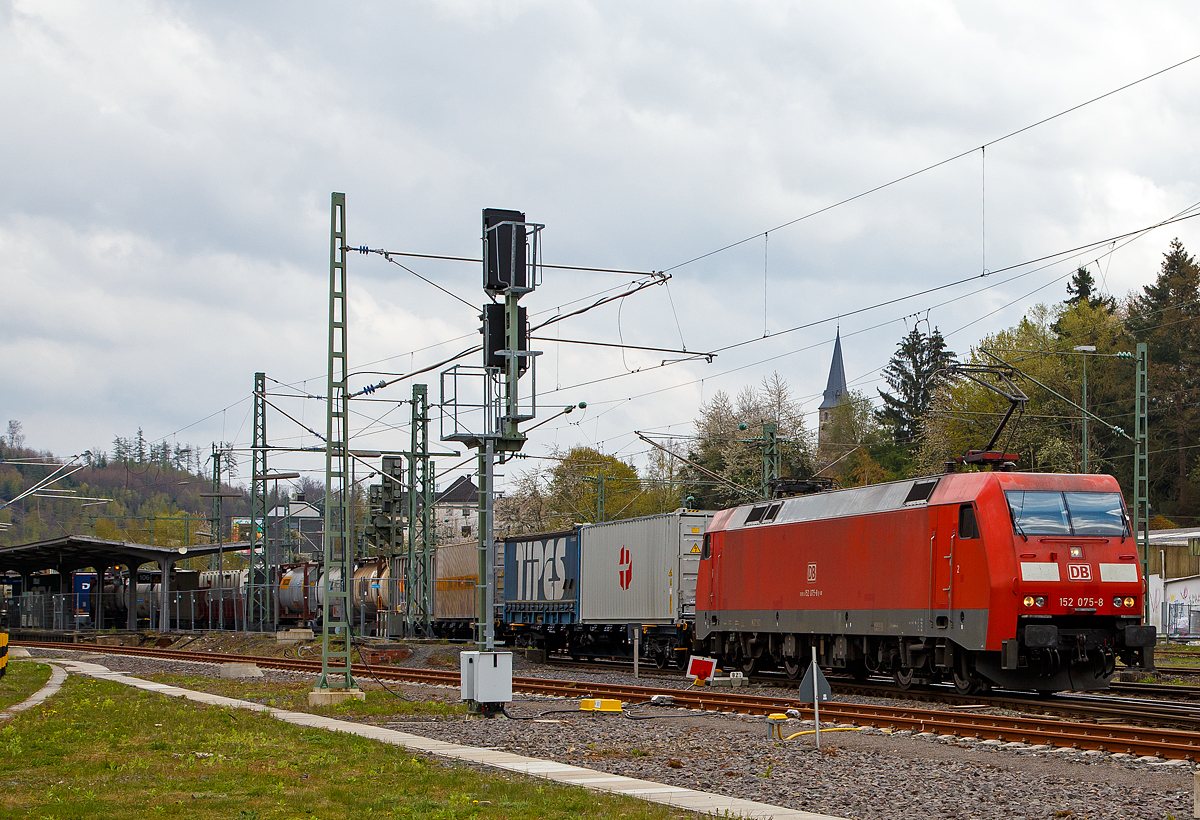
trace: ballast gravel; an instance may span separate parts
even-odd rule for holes
[[[1190,763],[931,734],[887,733],[876,730],[822,732],[820,752],[809,733],[785,742],[769,738],[764,718],[704,713],[671,708],[637,707],[622,713],[580,712],[577,700],[539,698],[515,701],[507,710],[515,719],[363,720],[421,736],[552,760],[668,784],[857,820],[915,820],[926,818],[1091,818],[1108,820],[1181,818],[1191,816],[1193,767]],[[218,676],[219,665],[90,653],[87,659],[133,675],[164,673]],[[519,663],[517,674],[596,682],[629,682],[626,674],[591,674]],[[446,687],[404,684],[403,691],[410,698],[448,699]],[[312,675],[264,670],[266,680],[312,680]],[[812,723],[790,720],[782,726],[783,737],[812,728]],[[769,688],[754,687],[754,694],[772,694]],[[49,650],[33,650],[36,655],[58,654]],[[668,681],[655,679],[646,685],[666,685]]]

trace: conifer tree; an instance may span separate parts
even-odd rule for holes
[[[1126,325],[1136,341],[1148,343],[1150,398],[1148,410],[1152,452],[1167,450],[1162,456],[1150,460],[1151,495],[1165,514],[1186,517],[1196,513],[1192,483],[1189,479],[1189,462],[1194,459],[1190,447],[1200,432],[1200,413],[1195,405],[1200,392],[1200,267],[1176,237],[1164,256],[1156,282],[1143,287],[1143,293],[1131,299]]]
[[[892,429],[897,444],[911,444],[919,437],[934,389],[943,381],[939,373],[955,361],[955,353],[947,349],[945,339],[936,327],[927,335],[917,325],[898,344],[898,348],[883,371],[884,377],[893,392],[878,391],[885,406],[877,413],[880,423]]]

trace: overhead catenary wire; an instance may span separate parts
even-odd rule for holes
[[[377,254],[381,256],[387,261],[399,267],[467,306],[467,307],[477,311],[478,307],[442,286],[392,258],[395,253],[382,249],[373,249],[366,246],[361,246],[354,248],[343,246],[342,251],[357,251],[362,254]]]
[[[1021,129],[1019,129],[989,142],[985,143],[981,148],[985,148],[990,145],[992,145],[1003,140],[1011,137],[1049,121],[1083,107],[1099,100],[1123,90],[1144,81],[1159,75],[1174,68],[1176,68],[1197,59],[1200,55],[1195,56],[1187,59],[1142,78],[1141,79],[1104,94],[1094,98],[1093,99],[1081,104],[1049,117],[1027,126]],[[815,212],[812,214],[807,214],[795,220],[790,221],[780,226],[773,228],[769,229],[761,234],[756,234],[755,236],[761,235],[765,237],[772,231],[776,231],[783,227],[793,224],[798,221],[808,218],[810,216],[814,215],[819,212]],[[399,378],[409,378],[413,376],[417,375],[422,372],[427,372],[432,369],[433,369],[439,365],[435,365],[428,368],[422,370],[418,370],[408,374],[404,374]],[[587,270],[604,270],[606,269],[587,268],[580,266],[552,266],[555,267],[561,267],[570,269]],[[200,422],[196,422],[192,425],[188,425],[188,427],[185,427],[158,440],[164,440],[169,437],[177,434]],[[958,156],[964,156],[972,152],[964,152],[964,153],[955,157],[950,158],[937,165],[939,165],[952,160],[958,158]],[[980,277],[990,275],[999,271],[985,271],[980,274]],[[869,191],[844,201],[851,201],[851,199],[856,199],[871,192]],[[631,271],[619,271],[624,273],[639,274],[645,272]],[[888,185],[892,184],[913,175],[906,175],[906,177],[901,178],[890,183]],[[801,329],[805,327],[811,326],[811,324],[804,325],[800,326],[792,330],[797,330]],[[753,341],[757,341],[757,339],[753,340],[748,340],[738,344],[748,344]],[[474,351],[466,351],[458,356],[460,357],[466,355]],[[925,169],[921,169],[923,170],[914,173],[919,173],[937,166],[935,165]],[[462,300],[458,297],[451,293],[450,295],[457,299],[464,302],[465,304],[469,304]],[[676,266],[675,267],[679,267],[683,264],[688,264],[694,259]],[[462,261],[470,261],[477,262],[480,260],[468,260],[464,258]],[[1170,224],[1170,221],[1160,223],[1159,227],[1160,225]],[[414,273],[414,275],[421,276],[410,269],[406,268],[409,271]],[[1081,246],[1081,248],[1094,246],[1095,242],[1091,245],[1087,246]],[[913,295],[921,295],[929,291],[925,291],[918,294]],[[1126,234],[1122,236],[1125,237],[1132,235],[1133,234]],[[217,415],[215,413],[205,418],[210,418],[214,415]],[[673,271],[674,267],[667,269]],[[947,287],[951,286],[955,283],[951,283],[951,285],[944,286]],[[474,348],[475,352],[480,348]],[[1071,253],[1069,251],[1062,253]],[[436,283],[430,283],[436,286]],[[230,405],[230,408],[234,406],[236,405]],[[872,189],[873,190],[877,190],[880,188]],[[887,187],[887,185],[879,187]],[[608,269],[614,271],[616,269]],[[732,245],[727,247],[734,247]],[[828,207],[834,207],[833,205]],[[827,209],[821,209],[826,211]],[[1184,218],[1190,218],[1189,216]],[[711,255],[710,253],[705,255]],[[871,309],[870,307],[865,309]],[[221,410],[216,412],[222,412]],[[1002,270],[1007,270],[1005,269],[999,269]],[[977,277],[971,277],[974,278],[979,278]],[[961,280],[964,281],[969,281],[967,280]],[[787,331],[781,331],[784,332],[789,332]],[[959,332],[957,331],[951,331],[954,332]],[[571,389],[569,388],[563,388],[566,389]],[[205,419],[199,420],[204,421]],[[400,265],[402,267],[406,266]],[[388,260],[391,261],[395,260]],[[962,328],[958,329],[961,330]]]
[[[599,267],[571,265],[561,265],[539,262],[537,267],[561,270],[622,274],[638,276],[650,275],[652,271],[623,269],[618,269]],[[389,251],[390,255],[411,258],[421,258],[435,260],[455,261],[482,264],[482,259],[439,254],[427,254],[411,252]],[[364,253],[361,247],[352,248],[346,246],[345,250],[356,250]],[[368,248],[366,252],[374,251]]]
[[[528,332],[532,333],[544,327],[570,317],[580,315],[603,305],[635,294],[648,287],[666,282],[670,277],[654,273],[653,278],[634,284],[627,290],[621,293],[602,298],[591,304],[570,312],[557,315],[539,324],[530,327]],[[383,379],[376,383],[349,394],[349,398],[355,398],[361,395],[367,395],[401,381],[451,363],[466,356],[483,350],[483,345],[475,345],[455,356],[450,357],[440,362],[418,369],[406,374],[401,374],[389,379]]]
[[[1178,62],[1052,115],[984,143],[980,147],[967,150],[890,181],[783,223],[774,227],[667,268],[663,274],[738,246],[761,236],[765,239],[772,233],[899,183],[971,154],[977,149],[984,153],[987,147],[992,146],[1090,105],[1199,59],[1199,54]],[[635,275],[646,275],[645,271],[639,271],[580,266],[554,265],[542,266],[557,269],[620,273]],[[441,255],[400,252],[390,252],[394,255],[419,258],[444,259],[481,263],[479,259]],[[229,406],[154,441],[165,440],[234,406]],[[444,291],[455,298],[466,302],[448,291]],[[429,280],[425,280],[436,287],[441,287]],[[405,268],[416,275],[415,271]],[[982,275],[988,275],[986,269]]]
[[[1049,254],[982,274],[975,275],[906,295],[886,300],[861,308],[805,323],[773,334],[770,338],[836,321],[843,317],[859,314],[997,274],[1064,257],[1091,248],[1101,247],[1121,239],[1140,236],[1160,227],[1195,218],[1200,214],[1181,212],[1182,214],[1142,228],[1059,252]],[[792,350],[754,362],[704,377],[704,379],[712,379],[802,352],[832,341],[828,340]],[[619,373],[566,386],[553,391],[548,391],[546,395],[625,377],[631,373]],[[944,305],[1031,274],[1050,266],[1046,266],[1021,273],[963,296],[947,300]],[[716,348],[711,351],[716,354],[763,341],[765,337],[753,337],[742,341]],[[703,381],[699,378],[639,394],[630,398],[641,398]],[[897,319],[891,319],[870,327],[842,335],[848,337],[894,323]],[[639,372],[647,372],[663,365],[641,368]],[[1039,290],[1066,277],[1062,276],[1035,290]]]
[[[984,143],[864,191],[747,237],[666,268],[663,272],[670,272],[726,251],[829,211],[888,188],[1002,142],[1030,130],[1050,122],[1194,61],[1200,58],[1197,54],[1112,90]]]

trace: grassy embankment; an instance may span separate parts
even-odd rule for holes
[[[310,707],[306,699],[314,684],[305,681],[285,682],[250,679],[221,679],[203,676],[193,676],[174,674],[142,675],[145,679],[178,687],[261,703],[276,708],[313,713],[336,718],[408,717],[419,715],[441,717],[466,716],[466,705],[459,700],[457,690],[444,690],[443,699],[438,699],[437,690],[422,692],[420,698],[406,699],[398,682],[388,682],[388,692],[377,686],[368,678],[359,682],[365,689],[366,701],[352,699],[333,707]]]
[[[51,669],[49,665],[28,661],[9,660],[7,667],[7,673],[0,681],[0,710],[25,700],[42,687],[50,679]]]
[[[436,762],[404,750],[348,735],[290,725],[258,713],[202,706],[110,682],[72,676],[59,694],[41,706],[18,715],[0,729],[0,816],[55,818],[104,817],[108,820],[162,816],[206,820],[210,818],[427,818],[435,820],[466,818],[564,818],[583,817],[678,819],[687,815],[629,798],[594,794],[575,788]],[[443,705],[411,708],[446,709]]]

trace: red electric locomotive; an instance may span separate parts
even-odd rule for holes
[[[982,472],[958,473],[777,500],[716,513],[705,537],[697,588],[696,641],[728,666],[746,671],[778,665],[794,678],[805,668],[815,645],[820,665],[856,674],[892,674],[902,688],[949,678],[962,693],[998,686],[1044,692],[1106,688],[1118,657],[1127,664],[1151,669],[1156,630],[1142,623],[1144,584],[1132,531],[1117,482],[1112,476]]]

